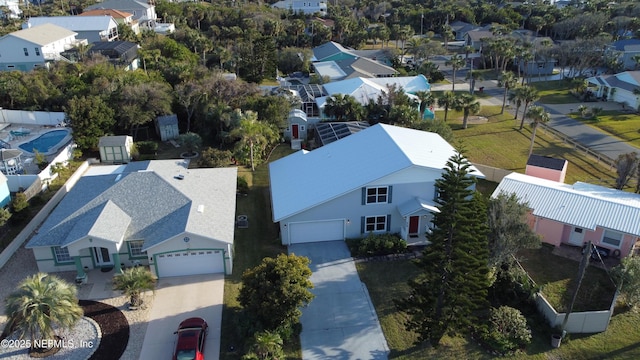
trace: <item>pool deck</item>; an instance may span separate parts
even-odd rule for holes
[[[35,173],[39,172],[37,165],[33,162],[34,154],[23,150],[19,148],[19,145],[32,140],[40,136],[45,133],[58,129],[67,129],[62,127],[35,125],[31,124],[2,123],[0,126],[0,140],[9,144],[12,149],[17,149],[22,151],[22,159],[25,170],[29,173]],[[23,135],[15,135],[19,132],[28,133]],[[53,154],[51,155],[47,155],[47,158],[56,156]],[[33,169],[28,167],[33,165]]]

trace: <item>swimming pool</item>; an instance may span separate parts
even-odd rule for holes
[[[49,154],[55,147],[59,146],[64,139],[70,134],[70,131],[65,129],[60,129],[47,132],[32,140],[19,145],[19,148],[27,152],[31,153],[35,153],[36,150],[43,154]]]

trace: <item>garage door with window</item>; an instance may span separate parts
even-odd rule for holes
[[[224,252],[221,250],[184,250],[176,252],[166,253],[156,255],[156,264],[158,271],[158,277],[166,277],[192,275],[215,273],[224,273]]]
[[[290,244],[328,241],[343,240],[345,239],[344,230],[344,220],[340,219],[341,220],[335,220],[311,222],[289,223],[289,234]]]

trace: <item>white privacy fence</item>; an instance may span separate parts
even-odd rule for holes
[[[63,124],[66,116],[64,112],[33,111],[16,110],[0,109],[0,123],[33,125],[48,126],[59,126]]]

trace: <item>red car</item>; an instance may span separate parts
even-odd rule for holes
[[[178,335],[175,351],[173,356],[173,360],[204,360],[204,350],[205,342],[208,331],[208,324],[204,319],[195,317],[193,318],[189,318],[181,322],[175,334]]]

